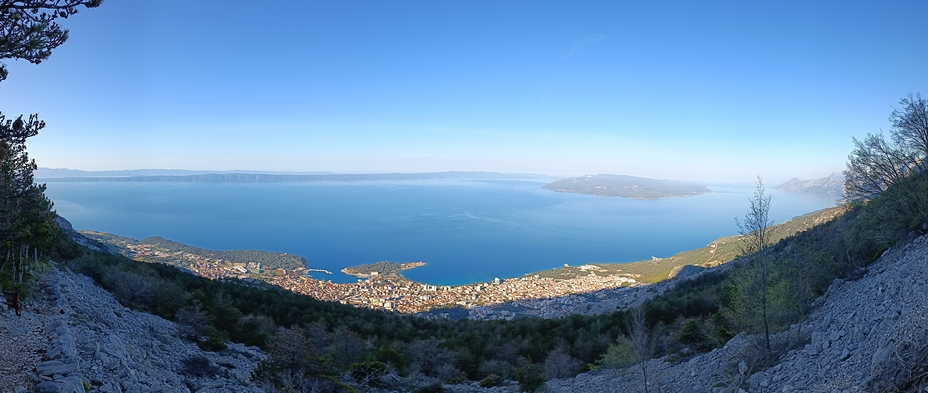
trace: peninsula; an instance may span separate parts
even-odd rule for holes
[[[402,270],[409,270],[426,265],[423,261],[413,262],[395,262],[383,261],[372,264],[365,264],[357,266],[344,268],[341,271],[346,274],[370,280],[384,280],[388,279],[400,281],[410,281],[401,274]]]
[[[623,175],[599,174],[563,179],[547,184],[541,188],[562,192],[589,194],[599,196],[613,196],[636,199],[659,199],[684,196],[693,196],[711,192],[707,186],[669,180],[662,180]]]

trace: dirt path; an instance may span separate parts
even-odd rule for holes
[[[0,309],[0,388],[4,392],[15,392],[19,388],[25,389],[34,385],[29,377],[48,347],[48,343],[43,334],[45,316],[35,313],[41,309],[34,299],[26,300],[22,316],[17,316],[13,308]]]

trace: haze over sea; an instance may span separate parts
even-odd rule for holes
[[[512,277],[561,266],[600,262],[630,262],[671,255],[703,246],[713,240],[738,233],[734,218],[744,216],[754,187],[711,186],[712,194],[656,200],[637,200],[555,192],[542,189],[543,182],[519,180],[420,180],[396,181],[236,184],[174,183],[167,182],[49,183],[46,195],[54,201],[57,212],[72,222],[76,229],[90,229],[140,239],[155,235],[185,244],[210,249],[254,249],[292,253],[308,258],[310,268],[331,270],[334,274],[313,273],[316,278],[350,283],[356,279],[338,272],[345,267],[380,261],[425,261],[427,266],[405,272],[409,279],[440,285],[454,285]],[[836,195],[781,192],[767,187],[772,196],[771,215],[775,223],[835,204]]]

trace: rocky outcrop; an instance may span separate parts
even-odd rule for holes
[[[249,380],[251,372],[264,355],[259,349],[231,343],[228,349],[220,352],[204,352],[192,343],[179,338],[175,324],[154,315],[133,311],[121,305],[89,278],[52,267],[43,276],[39,286],[40,292],[26,299],[23,316],[17,316],[10,310],[0,313],[0,384],[4,391],[72,393],[97,392],[261,392]]]
[[[922,237],[904,247],[885,253],[860,279],[853,281],[836,280],[824,296],[813,305],[814,310],[807,321],[773,337],[775,346],[789,349],[776,364],[760,371],[752,361],[757,338],[738,335],[723,347],[681,363],[671,364],[665,358],[648,361],[649,381],[653,391],[700,392],[873,392],[890,391],[907,383],[916,383],[908,388],[926,389],[928,379],[918,380],[928,369],[928,247],[928,238]],[[602,370],[579,375],[575,378],[549,381],[546,386],[553,392],[594,392],[639,391],[642,381],[640,369],[633,367],[625,369]]]
[[[72,225],[68,220],[61,216],[57,216],[56,221],[66,234],[72,238],[77,244],[84,246],[92,250],[97,251],[114,254],[118,254],[118,250],[114,250],[109,246],[101,242],[89,238],[74,230]]]

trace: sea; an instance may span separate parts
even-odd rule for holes
[[[540,188],[545,182],[530,180],[431,179],[425,180],[292,183],[70,182],[49,182],[46,192],[58,212],[77,228],[108,232],[137,239],[155,236],[198,247],[217,250],[252,249],[291,253],[308,258],[308,268],[329,270],[334,274],[312,273],[315,278],[349,283],[358,279],[339,272],[342,268],[381,261],[423,261],[427,265],[405,272],[409,279],[437,285],[458,285],[520,276],[547,269],[591,263],[623,263],[663,257],[704,246],[717,238],[738,234],[735,218],[744,219],[754,186],[710,186],[711,194],[654,200],[640,200],[556,192]],[[770,214],[775,223],[836,204],[836,195],[796,193],[767,189],[772,198]]]

